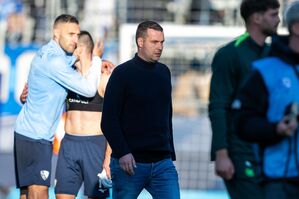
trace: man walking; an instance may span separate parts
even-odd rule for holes
[[[171,75],[168,67],[158,61],[162,53],[164,40],[164,35],[162,27],[158,23],[151,21],[146,21],[139,24],[136,33],[136,40],[138,51],[134,58],[122,64],[115,68],[109,80],[105,93],[102,120],[101,124],[103,132],[109,143],[112,149],[111,160],[110,166],[113,184],[113,198],[118,199],[136,199],[140,193],[144,188],[156,199],[176,199],[180,197],[177,171],[172,161],[175,160],[175,154],[173,142],[172,121],[171,84]]]

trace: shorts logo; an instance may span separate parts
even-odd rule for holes
[[[41,176],[44,181],[48,179],[47,178],[49,177],[49,171],[45,170],[41,170],[40,173]]]

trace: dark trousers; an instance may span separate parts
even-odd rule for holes
[[[230,156],[234,165],[235,169],[235,173],[232,180],[226,181],[225,179],[225,185],[229,195],[231,199],[264,199],[264,190],[260,182],[261,182],[260,168],[258,163],[255,161],[251,161],[255,158],[251,157],[246,157],[246,155],[242,154],[235,154]]]
[[[235,178],[229,181],[225,181],[225,185],[229,195],[231,199],[264,199],[264,195],[262,187],[255,181],[243,179],[237,179]]]
[[[276,182],[267,182],[264,187],[265,193],[265,199],[298,199],[299,197],[299,182],[294,183],[296,182],[278,181],[274,181]]]

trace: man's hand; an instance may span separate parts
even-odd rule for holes
[[[102,58],[104,50],[104,42],[102,40],[98,39],[97,39],[93,49],[93,55],[96,56],[100,56],[98,57]]]
[[[105,158],[103,162],[103,168],[106,172],[108,178],[111,179],[110,165],[109,167],[110,163],[110,156],[109,158]]]
[[[28,85],[29,84],[25,83],[24,87],[20,96],[20,101],[23,105],[25,103],[28,95]]]
[[[298,124],[297,117],[292,117],[288,115],[287,115],[283,117],[281,121],[279,121],[276,128],[277,134],[284,136],[292,136],[298,127]]]
[[[221,149],[216,152],[215,170],[215,173],[219,176],[226,180],[228,180],[232,179],[235,172],[234,166],[230,158],[226,149]]]
[[[115,67],[115,65],[111,62],[107,60],[102,60],[101,72],[106,74],[109,75],[110,75]]]
[[[136,163],[132,154],[130,153],[128,154],[127,154],[121,157],[119,160],[120,167],[129,175],[134,175],[134,168],[136,168]]]

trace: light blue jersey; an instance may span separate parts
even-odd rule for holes
[[[19,114],[16,123],[15,131],[20,134],[33,139],[44,139],[49,141],[53,141],[54,135],[63,112],[68,89],[74,92],[87,97],[92,97],[96,94],[98,86],[99,78],[101,71],[101,61],[99,58],[94,60],[87,76],[84,78],[75,70],[72,67],[76,59],[74,56],[66,54],[64,50],[52,39],[48,44],[44,45],[37,53],[32,62],[28,78],[28,86],[29,90],[27,100]]]

